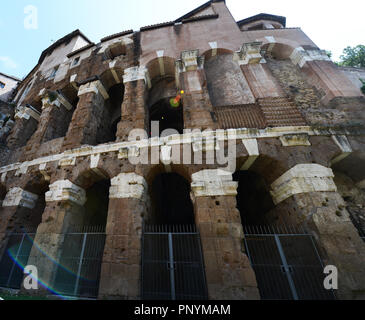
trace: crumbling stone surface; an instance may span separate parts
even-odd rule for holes
[[[290,60],[282,60],[268,59],[268,65],[276,78],[280,83],[286,94],[294,99],[299,109],[307,119],[308,123],[314,126],[333,126],[356,127],[363,125],[363,115],[361,112],[365,105],[365,100],[361,97],[338,97],[333,99],[329,104],[325,105],[322,101],[324,94],[308,82],[308,77],[299,67],[294,65]]]
[[[180,174],[190,185],[195,218],[201,237],[209,297],[213,299],[260,299],[256,278],[244,247],[242,221],[237,206],[235,182],[216,179],[194,181],[193,175],[205,170],[228,169],[213,157],[220,150],[227,155],[232,138],[236,153],[233,157],[234,171],[249,170],[261,176],[273,192],[274,182],[298,165],[319,164],[328,172],[325,181],[309,176],[295,176],[287,186],[296,190],[266,214],[269,224],[292,224],[307,227],[316,238],[324,261],[338,266],[341,274],[342,298],[361,298],[365,289],[363,263],[365,248],[354,226],[364,231],[364,191],[348,178],[336,173],[334,185],[329,169],[335,160],[351,163],[360,175],[363,171],[365,149],[363,123],[364,96],[352,96],[348,81],[341,87],[342,72],[336,75],[336,89],[324,82],[314,88],[310,77],[317,79],[318,68],[305,73],[306,61],[301,68],[289,60],[294,49],[314,48],[314,44],[298,29],[272,29],[241,32],[222,0],[210,4],[219,17],[195,17],[180,24],[148,27],[139,32],[129,32],[109,37],[63,57],[60,72],[52,79],[39,65],[22,81],[15,99],[18,109],[27,108],[29,112],[16,115],[11,106],[0,104],[0,171],[1,203],[10,190],[17,188],[36,194],[41,200],[33,210],[15,207],[0,207],[0,253],[6,235],[28,223],[37,228],[35,243],[52,258],[57,259],[62,252],[65,233],[73,226],[88,224],[87,207],[83,204],[87,190],[99,183],[115,183],[103,196],[109,200],[106,216],[106,238],[100,278],[99,298],[141,299],[140,284],[142,224],[152,216],[151,188],[157,175],[170,172]],[[161,146],[150,146],[158,140],[146,140],[150,129],[150,108],[161,100],[169,98],[182,91],[181,109],[184,129],[208,130],[205,137],[172,136],[160,140]],[[46,283],[51,282],[55,272],[54,267],[34,249],[28,262],[41,266],[38,271]],[[149,155],[147,163],[132,163],[127,155],[137,156],[144,152]],[[127,141],[133,128],[144,130],[139,141]],[[264,51],[270,49],[271,43],[279,59],[262,57]],[[123,97],[114,107],[113,88],[121,90],[116,96]],[[181,152],[169,165],[170,151],[175,149]],[[306,188],[297,193],[296,182],[304,180]],[[184,152],[188,148],[192,157],[184,164]],[[329,61],[322,61],[331,72],[337,71]],[[201,152],[201,163],[189,163]],[[44,103],[43,99],[51,93],[53,103]],[[350,147],[345,148],[337,142],[347,140]],[[256,48],[253,54],[242,49],[252,47]],[[79,64],[73,65],[75,56],[80,58]],[[251,44],[259,38],[266,43]],[[163,159],[151,160],[161,154]],[[332,97],[326,104],[324,98]]]
[[[352,220],[357,228],[361,234],[365,237],[365,191],[356,186],[356,185],[351,178],[339,172],[336,172],[335,177],[335,182],[338,188],[338,191],[344,199],[346,203],[346,208],[349,213]]]

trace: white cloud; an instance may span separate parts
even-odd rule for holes
[[[0,61],[5,68],[14,69],[16,69],[18,66],[16,62],[9,57],[5,56],[0,56]]]

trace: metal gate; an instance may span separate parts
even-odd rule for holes
[[[207,300],[208,298],[204,266],[199,233],[195,226],[161,226],[145,225],[143,228],[142,271],[142,298],[145,300]]]
[[[89,232],[70,232],[65,235],[62,251],[57,270],[54,282],[54,291],[58,294],[66,296],[70,296],[88,298],[97,298],[98,294],[101,266],[103,255],[106,234],[99,228],[95,227],[94,230],[89,230]]]
[[[33,244],[33,242],[35,235],[34,233],[28,233],[25,232],[21,233],[14,233],[7,236],[5,240],[6,245],[0,261],[0,287],[15,289],[20,289],[23,280],[24,274],[24,266],[26,266]]]
[[[325,277],[323,264],[316,248],[315,242],[312,236],[303,230],[299,231],[293,228],[261,227],[245,227],[244,228],[246,250],[252,266],[255,272],[260,293],[262,299],[277,300],[332,300],[336,298],[333,290],[326,290],[324,287],[324,281]]]

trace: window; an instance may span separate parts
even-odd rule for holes
[[[53,69],[49,78],[51,79],[55,77],[58,70],[58,66]]]
[[[1,89],[5,88],[5,84],[4,83],[0,81],[0,89]]]
[[[80,61],[80,57],[78,57],[74,59],[72,63],[72,66],[74,66],[78,65]]]

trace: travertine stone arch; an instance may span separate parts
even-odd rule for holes
[[[261,42],[262,42],[262,44],[261,48],[266,51],[266,53],[272,56],[277,59],[288,59],[296,48],[300,47],[300,44],[294,41],[287,39],[274,36],[267,36],[262,38],[256,39]]]
[[[228,54],[234,54],[234,51],[230,49],[216,46],[218,47],[216,47],[212,48],[202,53],[202,55],[204,58],[205,62],[209,61],[211,58],[216,56]]]
[[[157,57],[156,57],[152,59],[146,63],[146,68],[148,71],[148,76],[151,86],[153,86],[154,82],[155,81],[159,79],[157,78],[168,76],[174,76],[175,78],[175,58],[167,56],[164,55],[164,51],[162,50],[156,52]]]

